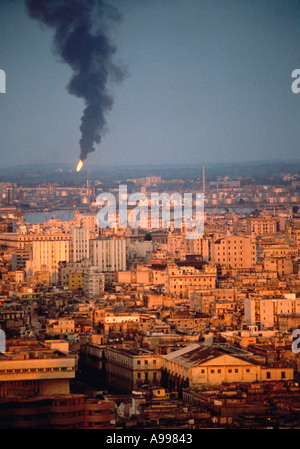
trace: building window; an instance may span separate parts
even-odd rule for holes
[[[268,372],[266,374],[267,379],[270,379],[271,378],[271,374],[272,373]]]
[[[201,374],[204,374],[205,372],[205,370],[203,369],[201,369]]]
[[[285,378],[286,376],[286,375],[285,371],[282,371],[281,374],[281,378]]]
[[[218,373],[221,373],[221,369],[218,369]]]
[[[228,373],[232,373],[232,369],[228,369]]]
[[[213,374],[214,373],[214,369],[211,369],[211,373]]]
[[[238,369],[235,369],[235,373],[238,373]]]

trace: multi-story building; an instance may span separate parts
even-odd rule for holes
[[[93,266],[98,268],[102,272],[107,272],[126,271],[126,241],[121,239],[94,239],[90,241],[90,256]]]
[[[105,352],[105,364],[107,376],[107,382],[112,391],[117,391],[125,393],[130,393],[142,384],[148,384],[159,385],[161,377],[161,365],[162,361],[160,356],[151,351],[147,350],[130,348],[112,348],[108,346]]]
[[[203,288],[212,289],[216,287],[216,283],[217,275],[216,270],[207,268],[202,271],[198,270],[193,267],[188,266],[179,268],[175,265],[170,265],[167,267],[166,278],[166,291],[171,294],[183,297],[184,296],[188,296],[188,293],[195,289]]]
[[[290,239],[291,245],[295,246],[298,248],[298,252],[299,254],[300,244],[300,229],[296,229],[292,228],[290,232]]]
[[[257,325],[263,328],[271,328],[278,325],[278,316],[285,314],[296,314],[300,316],[300,298],[296,298],[296,294],[284,294],[272,297],[257,297],[245,298],[244,303],[245,321],[250,325]]]
[[[86,397],[82,394],[67,394],[65,395],[54,395],[33,397],[21,400],[5,400],[5,402],[0,402],[0,428],[5,429],[12,429],[16,428],[21,429],[115,429],[115,402],[108,400],[100,400]]]
[[[201,255],[204,261],[205,260],[210,260],[210,239],[203,237],[202,238],[196,239],[185,239],[185,253],[188,254],[194,254]]]
[[[0,328],[6,331],[10,329],[16,329],[26,325],[31,325],[31,315],[28,309],[26,309],[20,305],[19,306],[9,307],[2,307],[0,310]]]
[[[71,275],[75,275],[75,278],[78,273],[79,273],[83,276],[84,271],[85,272],[91,267],[91,263],[90,259],[83,259],[83,260],[76,262],[67,262],[63,261],[59,262],[58,267],[58,285],[64,287],[70,287],[70,275],[72,279]]]
[[[47,321],[46,330],[47,333],[51,335],[61,335],[73,333],[75,332],[75,324],[74,319],[66,317],[61,317],[56,320],[55,319],[51,319]]]
[[[0,246],[3,245],[9,251],[14,251],[18,249],[26,249],[30,248],[33,242],[52,241],[60,241],[71,240],[71,235],[63,232],[54,232],[45,234],[39,233],[27,233],[16,232],[12,233],[0,233]]]
[[[244,222],[245,226],[245,230],[247,233],[251,233],[255,235],[275,235],[279,232],[284,230],[285,226],[284,217],[278,217],[268,216],[264,215],[266,216],[252,217],[247,218]]]
[[[105,284],[105,277],[103,273],[98,269],[98,267],[93,266],[83,273],[83,289],[85,294],[89,297],[96,297],[100,295],[100,293],[104,292]]]
[[[287,258],[297,256],[298,252],[298,248],[295,246],[293,246],[284,241],[278,241],[274,239],[261,239],[259,243],[258,251],[261,259],[268,258],[278,258],[282,257]]]
[[[106,315],[104,319],[104,329],[105,335],[109,335],[111,333],[121,333],[125,334],[130,332],[136,333],[138,329],[140,321],[140,315],[134,314],[130,315],[124,314],[116,315]]]
[[[42,396],[56,394],[69,394],[70,390],[69,381],[75,377],[75,358],[65,353],[55,350],[43,345],[35,340],[26,340],[16,339],[16,340],[6,340],[6,352],[0,354],[0,398],[16,398],[34,396],[38,395]]]
[[[83,290],[84,284],[83,282],[84,276],[82,272],[76,272],[74,273],[70,273],[69,276],[69,284],[68,286],[70,290]]]
[[[87,228],[81,227],[74,227],[72,230],[71,251],[70,250],[71,254],[70,260],[74,261],[72,262],[77,262],[89,258],[89,231]]]
[[[30,260],[31,253],[31,249],[32,248],[28,247],[25,249],[17,249],[13,251],[12,256],[12,271],[14,271],[18,269],[25,269],[26,267],[26,261]]]
[[[265,257],[263,260],[263,266],[265,271],[272,271],[277,273],[279,277],[283,277],[291,275],[294,272],[293,259],[289,256],[285,257]]]
[[[45,235],[38,240],[32,242],[32,260],[26,262],[26,270],[29,275],[44,271],[51,273],[50,274],[52,284],[58,282],[58,267],[60,261],[69,261],[69,248],[70,244],[69,239],[65,239],[63,234],[61,235]]]
[[[205,328],[205,323],[203,320],[203,318],[197,317],[193,315],[188,312],[174,312],[170,314],[170,317],[166,318],[166,323],[173,327],[178,328],[190,328],[196,331],[204,330],[202,329]]]
[[[97,225],[96,214],[81,214],[77,211],[76,210],[74,218],[72,222],[72,225],[78,228],[85,228],[89,230],[90,234],[91,235],[95,235],[99,233],[99,229]]]
[[[249,268],[253,267],[256,263],[256,244],[254,240],[250,237],[240,236],[234,235],[231,235],[215,240],[212,245],[212,253],[211,257],[213,262],[226,266],[230,268]]]

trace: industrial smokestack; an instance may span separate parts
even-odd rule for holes
[[[81,119],[80,160],[84,161],[89,153],[95,151],[95,144],[99,144],[106,128],[106,112],[111,109],[113,102],[112,96],[108,90],[108,81],[122,81],[125,71],[111,62],[117,48],[111,42],[107,34],[107,26],[110,21],[118,22],[121,18],[120,12],[114,7],[107,4],[102,0],[25,0],[29,15],[54,30],[54,52],[60,57],[61,61],[67,63],[73,71],[73,75],[67,87],[70,94],[74,95],[84,100],[85,106]]]
[[[202,167],[202,172],[203,188],[203,194],[205,197],[205,165],[203,162]]]

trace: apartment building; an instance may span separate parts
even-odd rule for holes
[[[78,228],[84,228],[88,229],[92,236],[99,233],[99,229],[97,224],[96,215],[97,214],[81,214],[77,211],[76,210],[74,218],[72,221],[72,225]]]
[[[25,269],[26,267],[26,261],[30,260],[31,254],[31,249],[32,248],[28,247],[24,249],[17,249],[13,250],[12,255],[12,271],[15,271],[19,269]]]
[[[275,235],[279,232],[285,230],[285,221],[284,217],[264,216],[260,216],[258,217],[249,217],[244,220],[244,228],[247,233],[251,233],[257,235]]]
[[[299,254],[300,244],[300,229],[294,228],[292,228],[290,232],[290,239],[291,245],[295,246],[298,248],[298,252]]]
[[[96,267],[103,272],[107,272],[126,271],[126,241],[121,239],[91,239],[90,242],[90,256],[92,265]]]
[[[201,255],[204,261],[205,260],[210,260],[210,239],[203,237],[202,238],[196,239],[185,239],[185,253],[188,254],[194,254]]]
[[[241,236],[235,235],[231,235],[215,240],[212,244],[212,251],[211,255],[212,261],[219,264],[224,265],[230,268],[252,268],[256,263],[256,244],[254,240],[250,237]]]
[[[293,274],[294,270],[293,259],[290,257],[265,257],[263,260],[263,267],[265,271],[270,271],[275,272],[277,273],[279,277],[284,277]]]
[[[84,281],[84,276],[82,272],[77,272],[73,273],[70,273],[69,276],[69,282],[68,286],[70,290],[76,291],[79,290],[83,290],[84,284],[83,279]]]
[[[90,298],[94,297],[98,297],[103,291],[104,293],[105,283],[105,275],[95,266],[93,266],[84,272],[83,277],[83,289],[86,296]]]
[[[162,268],[163,269],[154,269],[144,266],[139,265],[129,271],[118,271],[116,274],[116,282],[120,284],[128,284],[133,285],[131,284],[156,285],[165,285],[166,279],[166,270]]]
[[[70,245],[69,240],[65,239],[61,236],[57,236],[57,240],[54,236],[43,236],[43,239],[32,242],[32,260],[26,262],[26,270],[28,275],[34,274],[37,272],[49,272],[51,281],[53,283],[58,283],[58,274],[59,262],[64,261],[68,262],[70,255],[69,251]]]
[[[9,251],[13,251],[17,249],[29,249],[33,242],[48,241],[71,240],[71,235],[66,233],[62,232],[42,233],[27,233],[15,232],[13,233],[0,233],[0,247],[3,246]]]
[[[89,258],[89,232],[88,228],[80,227],[74,227],[72,230],[72,239],[70,243],[70,261],[77,262]]]
[[[160,385],[161,373],[161,357],[153,352],[142,349],[126,348],[112,348],[108,346],[105,352],[105,365],[107,376],[107,382],[109,387],[114,391],[116,391],[130,394],[133,390],[137,389],[140,384],[147,384]]]
[[[201,271],[189,266],[179,268],[175,265],[168,265],[166,273],[166,291],[171,294],[176,295],[180,297],[188,296],[192,290],[202,288],[212,289],[216,287],[217,274],[215,270],[210,271],[206,270]]]
[[[300,315],[300,298],[296,298],[296,294],[283,294],[283,295],[264,297],[256,297],[246,298],[244,301],[244,311],[245,321],[250,325],[257,325],[263,328],[272,328],[278,325],[278,316],[280,315],[287,314]]]
[[[6,331],[14,328],[16,329],[26,325],[31,325],[31,313],[30,309],[22,307],[20,306],[8,307],[1,307],[0,312],[0,328]]]
[[[270,239],[260,239],[258,247],[258,252],[261,259],[268,258],[289,258],[297,256],[298,252],[298,248],[289,244],[287,241],[274,239],[268,238]]]
[[[59,262],[58,267],[58,285],[64,287],[71,287],[70,284],[75,283],[77,275],[81,274],[81,279],[77,279],[77,282],[83,281],[83,273],[89,269],[91,265],[91,261],[88,259],[84,259],[77,262],[67,262],[63,261]]]

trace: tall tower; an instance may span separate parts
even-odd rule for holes
[[[203,193],[205,197],[205,165],[203,162],[202,166],[202,170],[203,186]]]

